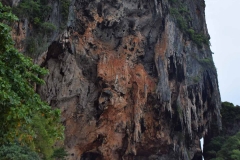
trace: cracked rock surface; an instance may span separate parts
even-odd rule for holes
[[[56,37],[38,63],[45,67],[49,70],[49,74],[44,78],[46,85],[37,87],[38,94],[54,108],[60,108],[62,112],[62,122],[65,126],[65,147],[69,154],[68,160],[111,160],[115,159],[132,160],[174,160],[178,159],[189,160],[201,152],[199,139],[207,133],[213,115],[217,116],[220,126],[220,97],[216,70],[212,61],[212,53],[208,45],[198,46],[186,35],[179,29],[176,19],[170,14],[171,4],[166,0],[71,0],[68,19],[68,27]],[[204,0],[183,0],[192,18],[191,26],[198,32],[208,36],[205,20],[204,6]],[[54,19],[53,14],[49,19]]]

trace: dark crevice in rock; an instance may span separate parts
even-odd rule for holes
[[[57,59],[59,55],[64,53],[64,49],[62,44],[56,41],[54,41],[48,48],[47,56],[45,61],[48,61],[50,58]]]
[[[93,60],[90,56],[86,55],[76,55],[77,64],[78,66],[82,71],[83,76],[87,78],[85,79],[91,80],[89,81],[95,82],[97,78],[97,65],[96,61]]]
[[[60,74],[64,77],[64,72],[62,67],[60,70]]]
[[[191,101],[192,105],[194,105],[193,102],[193,97],[194,99],[193,92],[193,86],[188,86],[188,97]]]
[[[75,2],[74,6],[76,6],[76,8],[81,9],[83,9],[88,8],[88,7],[91,3],[95,1],[96,0],[75,0]]]
[[[176,67],[177,69],[177,78],[178,82],[181,82],[185,79],[184,70],[182,63],[183,62],[177,61]]]
[[[92,15],[90,10],[85,9],[83,12],[83,16],[85,16],[89,21],[93,22],[94,20],[94,19],[93,15]]]
[[[76,25],[75,30],[81,35],[83,35],[85,32],[87,28],[88,27],[86,23],[80,19],[77,19],[75,23],[76,23]]]
[[[83,153],[80,159],[81,160],[103,160],[103,158],[101,154],[93,152],[87,152]]]
[[[202,157],[203,155],[201,151],[200,151],[196,153],[195,154],[192,160],[202,160],[203,158]]]
[[[102,7],[103,9],[102,3],[98,3],[97,10],[97,14],[98,12],[99,17],[102,17]]]
[[[140,121],[141,129],[141,133],[144,133],[146,129],[144,122],[144,118],[141,118]]]
[[[119,157],[123,157],[126,152],[128,145],[128,141],[129,137],[127,133],[122,139],[122,147],[118,149],[117,150],[117,151],[119,155]]]
[[[176,102],[174,102],[172,108],[175,110],[175,114],[173,115],[171,120],[173,121],[171,122],[175,122],[174,123],[173,127],[174,131],[178,132],[180,131],[181,133],[184,129],[182,125],[181,119],[183,115],[181,108],[181,106],[178,106]]]
[[[42,67],[46,67],[47,69],[48,65],[47,67],[47,63],[50,59],[54,59],[57,60],[61,57],[64,56],[65,49],[63,48],[63,44],[56,41],[54,41],[48,48],[48,50],[46,54],[46,59],[42,62],[41,62],[40,66]],[[62,74],[61,72],[60,74]]]
[[[173,56],[170,56],[169,59],[170,64],[168,65],[170,66],[168,70],[169,80],[172,81],[170,80],[175,79],[176,73],[176,69],[174,61],[173,57],[174,58]]]

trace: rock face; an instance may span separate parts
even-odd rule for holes
[[[130,160],[134,159],[138,160],[149,159],[173,160],[180,159],[189,160],[193,158],[195,154],[201,152],[199,140],[207,131],[213,115],[217,115],[219,124],[221,123],[219,111],[221,104],[216,70],[212,61],[212,53],[208,45],[204,44],[200,47],[194,42],[179,27],[176,19],[171,13],[172,1],[162,0],[71,0],[68,19],[68,28],[61,33],[50,45],[47,52],[39,59],[39,64],[49,69],[49,75],[45,77],[46,85],[36,87],[43,99],[47,101],[53,108],[60,108],[62,112],[62,122],[66,126],[65,135],[65,147],[69,154],[69,160],[98,160],[102,159],[107,160],[119,159]],[[208,36],[204,12],[204,0],[184,0],[183,3],[191,19],[188,23],[196,32]],[[53,14],[49,19],[55,19]]]

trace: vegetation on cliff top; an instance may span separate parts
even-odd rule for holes
[[[209,45],[210,44],[209,39],[207,36],[202,33],[197,33],[192,26],[190,26],[192,19],[191,17],[188,9],[184,3],[176,0],[170,0],[171,5],[172,3],[172,8],[170,8],[170,12],[172,16],[176,19],[178,27],[180,28],[184,35],[188,36],[198,47],[202,47],[203,44]]]
[[[37,157],[33,152],[37,152],[41,158],[50,159],[54,151],[53,145],[59,140],[63,139],[63,127],[59,121],[60,119],[60,110],[54,110],[46,103],[42,101],[39,95],[35,92],[34,87],[35,84],[44,84],[44,81],[39,76],[47,74],[47,70],[41,68],[33,63],[31,59],[18,52],[14,47],[14,43],[11,37],[9,24],[18,18],[12,14],[9,7],[4,7],[0,2],[0,77],[0,128],[0,155],[1,159],[11,159],[15,156],[19,157],[23,156],[26,152],[33,157]],[[11,158],[7,157],[12,154]],[[23,146],[28,146],[29,148],[27,148]]]

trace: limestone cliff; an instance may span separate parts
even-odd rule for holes
[[[65,147],[69,154],[69,160],[87,160],[102,159],[106,160],[121,159],[128,160],[159,159],[173,160],[180,159],[189,160],[193,158],[195,154],[201,152],[199,140],[208,130],[213,115],[218,116],[219,127],[221,123],[219,111],[221,104],[216,70],[212,60],[212,53],[206,41],[209,37],[205,21],[205,5],[204,0],[185,0],[181,1],[173,0],[71,0],[69,10],[67,26],[66,30],[58,30],[53,33],[48,50],[38,58],[38,63],[50,70],[49,76],[44,77],[46,85],[36,87],[43,99],[47,101],[53,108],[60,108],[62,112],[62,123],[66,126],[65,135]],[[53,0],[48,3],[54,7],[48,19],[56,24],[60,21],[58,10],[58,1]]]

